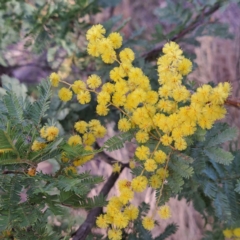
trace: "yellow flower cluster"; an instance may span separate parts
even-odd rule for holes
[[[237,228],[233,229],[225,229],[223,232],[224,236],[228,239],[239,240],[240,238],[240,228]]]
[[[40,136],[44,139],[48,140],[46,141],[51,141],[56,140],[54,139],[58,136],[59,132],[59,129],[57,127],[53,126],[46,127],[44,126],[45,127],[41,128],[40,132]]]
[[[188,146],[187,138],[195,134],[197,128],[210,129],[216,120],[222,119],[226,113],[224,103],[231,91],[230,83],[220,83],[215,87],[205,84],[194,91],[190,91],[183,83],[184,78],[192,69],[192,64],[190,60],[184,57],[179,45],[174,42],[167,42],[162,49],[163,54],[157,61],[157,66],[159,87],[157,91],[152,90],[149,79],[140,68],[133,66],[135,54],[129,47],[118,50],[122,45],[122,38],[120,34],[115,32],[105,37],[106,31],[102,25],[98,24],[89,29],[86,36],[88,43],[87,51],[91,56],[99,57],[107,64],[115,64],[109,72],[110,82],[102,84],[101,78],[95,74],[89,76],[86,82],[78,80],[71,84],[60,81],[55,74],[50,77],[53,86],[57,86],[59,81],[69,85],[69,88],[61,88],[58,95],[62,101],[70,101],[74,92],[80,104],[88,104],[91,100],[91,93],[96,93],[97,103],[96,111],[98,115],[104,116],[108,114],[110,106],[116,107],[123,115],[118,123],[118,129],[123,132],[128,131],[133,128],[137,130],[135,137],[138,144],[134,159],[130,161],[129,166],[133,169],[137,164],[143,167],[142,173],[130,182],[126,180],[119,182],[120,196],[111,198],[106,208],[106,213],[97,218],[97,227],[108,228],[108,239],[115,240],[121,239],[122,229],[138,216],[138,209],[130,204],[135,192],[142,192],[149,186],[153,188],[162,190],[169,175],[168,167],[171,151],[185,151]],[[99,132],[103,134],[103,129],[94,132],[88,131],[90,125],[80,120],[74,126],[77,132],[83,134],[82,138],[78,135],[71,136],[68,144],[73,145],[84,143],[88,148],[94,141]],[[162,220],[171,217],[170,207],[162,206],[156,211]],[[141,221],[145,229],[150,230],[154,228],[154,218],[145,216]],[[147,144],[150,139],[156,143],[154,149],[150,149]],[[113,172],[120,172],[120,165],[116,164],[113,167]],[[134,210],[134,214],[127,211],[130,207]],[[79,160],[74,166],[85,163]],[[63,154],[62,161],[67,162]]]
[[[118,182],[118,186],[120,193],[119,197],[115,196],[110,199],[106,208],[106,213],[99,216],[96,221],[97,226],[101,228],[109,228],[108,233],[108,238],[112,240],[121,240],[122,238],[122,229],[126,228],[130,221],[134,221],[138,217],[139,213],[139,211],[137,207],[130,203],[134,196],[134,190],[130,181],[126,180],[121,180]]]
[[[47,142],[50,142],[55,140],[59,133],[59,129],[57,127],[53,126],[45,126],[40,129],[40,135],[42,139],[42,141],[34,140],[33,145],[32,143],[31,150],[34,151],[38,151],[43,149],[47,146]]]
[[[76,122],[74,125],[75,130],[79,134],[75,134],[69,137],[68,142],[69,145],[73,146],[80,145],[84,145],[84,149],[87,151],[91,152],[94,150],[93,149],[91,145],[95,142],[97,138],[102,138],[104,137],[106,133],[106,129],[105,127],[101,125],[100,121],[96,119],[92,119],[92,120],[87,123],[87,122],[81,120]],[[90,155],[83,156],[73,161],[73,166],[68,166],[65,171],[71,171],[76,174],[76,167],[83,165],[83,164],[92,159],[94,155],[92,154],[88,154]],[[61,158],[62,162],[66,163],[70,160],[66,157],[66,155],[63,151]]]
[[[87,31],[88,49],[88,53],[95,57],[101,57],[104,62],[109,64],[118,63],[118,66],[113,67],[110,71],[110,77],[111,81],[102,85],[100,92],[96,92],[97,96],[97,106],[96,111],[99,115],[104,116],[108,114],[110,105],[116,107],[123,115],[117,124],[120,131],[124,132],[128,131],[132,128],[137,128],[138,130],[135,136],[136,140],[139,145],[136,149],[135,154],[135,160],[144,167],[140,176],[136,176],[131,182],[131,186],[126,192],[120,189],[120,196],[113,198],[121,203],[116,209],[124,207],[121,205],[131,200],[132,196],[129,191],[137,192],[141,192],[146,189],[148,184],[155,189],[162,189],[165,181],[169,176],[168,165],[171,150],[180,151],[184,151],[188,146],[186,138],[193,135],[199,127],[203,129],[210,129],[216,120],[223,118],[226,113],[226,111],[223,105],[231,91],[231,87],[229,83],[221,83],[214,87],[206,84],[201,86],[193,93],[182,84],[183,79],[192,69],[192,64],[190,60],[184,57],[179,45],[174,42],[169,42],[165,44],[162,50],[164,54],[157,60],[159,81],[160,86],[157,92],[152,90],[149,79],[140,68],[132,66],[135,58],[134,52],[129,48],[125,48],[118,52],[116,50],[122,45],[122,39],[119,34],[113,33],[105,37],[106,30],[100,25],[95,25]],[[115,228],[121,228],[119,224],[113,224],[113,219],[109,217],[109,210],[114,205],[111,200],[107,208],[107,213],[98,219],[105,219],[106,227],[111,223]],[[157,211],[161,219],[166,219],[170,217],[171,213],[168,206],[163,206]],[[145,229],[150,230],[154,227],[154,221],[152,217],[145,217],[142,223]],[[101,83],[96,76],[94,81],[88,82],[88,87],[94,90],[100,87]],[[152,138],[157,144],[153,151],[145,144]],[[162,150],[166,145],[169,149],[168,153]],[[127,220],[122,220],[123,223],[122,227],[127,224]],[[131,164],[134,168],[136,163],[132,160]],[[100,220],[96,223],[101,228]],[[125,201],[120,200],[124,196],[126,197]],[[147,172],[148,179],[143,173]],[[113,237],[109,239],[119,239]]]

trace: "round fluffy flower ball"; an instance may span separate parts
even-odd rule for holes
[[[131,204],[129,206],[124,209],[124,213],[128,218],[130,221],[137,219],[139,213],[139,209],[135,206]]]
[[[53,74],[52,72],[50,76],[49,76],[52,86],[57,87],[59,83],[60,79],[60,77],[57,73],[53,72]]]
[[[82,144],[82,140],[80,136],[78,135],[75,135],[71,136],[68,140],[68,144],[72,146],[76,146],[78,144]]]
[[[111,33],[108,37],[112,43],[113,48],[116,49],[120,48],[122,45],[122,40],[123,40],[121,35],[119,33],[115,32],[114,32],[112,33]]]
[[[137,192],[141,192],[145,190],[147,186],[148,181],[146,177],[144,176],[138,176],[132,180],[132,184],[131,184],[133,191]]]
[[[109,229],[108,234],[108,238],[111,240],[121,240],[122,238],[122,231],[118,229]]]
[[[123,132],[124,132],[128,131],[131,127],[131,124],[128,119],[124,118],[123,118],[119,120],[118,125],[118,129]]]
[[[154,221],[151,217],[147,217],[147,216],[143,218],[142,223],[142,224],[145,229],[150,231],[151,230],[154,228]]]
[[[234,236],[239,237],[240,237],[240,228],[236,228],[232,230],[234,231],[233,232]]]
[[[155,161],[152,159],[147,159],[145,163],[144,162],[144,167],[146,171],[151,172],[155,171],[157,169],[157,165]]]
[[[169,206],[166,205],[161,207],[160,208],[158,211],[158,214],[161,219],[167,219],[171,217],[171,212]]]
[[[54,126],[49,126],[51,127],[47,127],[46,129],[46,133],[45,137],[46,136],[45,138],[48,140],[46,141],[52,141],[57,137],[59,133],[59,129],[58,128]]]
[[[100,77],[95,74],[94,74],[90,76],[89,76],[87,80],[87,85],[90,87],[88,88],[94,89],[98,88],[101,84],[102,83]]]
[[[65,102],[66,102],[72,99],[72,91],[64,87],[60,89],[58,95],[61,100]]]
[[[102,214],[101,215],[97,217],[96,224],[99,228],[107,228],[108,226],[107,216]]]
[[[233,235],[233,230],[229,229],[225,229],[223,232],[223,235],[227,238],[231,238]]]
[[[75,123],[74,127],[76,130],[77,131],[80,133],[84,134],[87,130],[87,128],[88,124],[84,121],[79,121]]]

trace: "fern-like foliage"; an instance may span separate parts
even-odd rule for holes
[[[38,87],[38,90],[40,95],[39,99],[29,106],[28,105],[28,109],[26,109],[28,115],[32,122],[37,126],[40,124],[42,118],[46,116],[46,112],[48,109],[50,101],[51,91],[51,85],[50,81],[47,81],[43,80]]]
[[[11,230],[15,239],[60,239],[59,234],[49,232],[46,226],[49,216],[56,215],[64,215],[65,209],[67,207],[81,208],[90,209],[94,207],[102,207],[106,205],[106,200],[102,195],[91,198],[87,196],[92,188],[103,181],[102,176],[93,176],[88,172],[76,174],[66,171],[66,164],[61,161],[60,155],[63,151],[69,160],[69,165],[75,159],[79,159],[80,157],[94,154],[98,151],[86,151],[82,145],[72,146],[67,144],[63,137],[59,136],[54,141],[48,142],[40,136],[39,132],[42,127],[42,120],[46,115],[49,104],[51,92],[51,85],[49,80],[44,80],[38,88],[39,92],[39,97],[35,102],[30,101],[28,96],[23,97],[17,95],[8,83],[5,89],[5,94],[0,101],[0,118],[3,120],[0,125],[0,231]],[[34,176],[28,173],[29,169],[35,169],[39,163],[50,159],[54,159],[58,169],[51,175],[47,175],[39,172]],[[45,142],[46,146],[38,151],[33,151],[32,146],[35,140],[41,142]]]
[[[178,225],[177,225],[173,223],[171,224],[170,224],[165,228],[164,232],[154,239],[157,240],[164,240],[171,236],[171,235],[175,234],[178,229]]]
[[[109,152],[123,148],[125,143],[128,141],[131,141],[134,136],[134,134],[136,131],[136,129],[132,129],[127,132],[119,134],[113,137],[112,137],[105,142],[103,148],[104,149],[107,151],[111,151]]]
[[[221,144],[227,141],[233,140],[236,136],[236,130],[223,123],[217,123],[205,136],[205,141],[197,142],[190,152],[190,156],[195,160],[192,164],[194,174],[190,180],[183,185],[183,189],[179,196],[193,201],[196,210],[197,210],[204,216],[207,214],[214,217],[216,221],[223,222],[228,226],[233,226],[238,222],[240,211],[238,201],[240,194],[233,189],[237,190],[239,188],[236,187],[240,177],[238,169],[240,169],[239,158],[239,152],[230,152],[222,148]]]

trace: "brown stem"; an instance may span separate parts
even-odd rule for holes
[[[232,100],[233,99],[228,99],[225,101],[225,105],[227,105],[232,106],[236,108],[240,108],[240,101]]]

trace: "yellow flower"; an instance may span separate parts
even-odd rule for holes
[[[41,128],[40,131],[40,135],[42,138],[46,138],[47,137],[46,133],[46,129],[47,129],[45,126]]]
[[[136,156],[141,160],[146,160],[148,157],[150,153],[150,149],[147,147],[143,145],[138,147],[137,146],[135,153]]]
[[[166,170],[163,168],[159,168],[156,172],[156,174],[160,176],[161,179],[164,179],[168,177],[169,175],[169,173],[167,169]]]
[[[157,169],[157,165],[155,161],[152,159],[147,159],[145,163],[144,162],[144,167],[146,171],[151,172],[155,171]]]
[[[35,176],[36,174],[36,168],[30,167],[28,170],[27,174],[30,176]]]
[[[82,144],[82,140],[80,136],[78,135],[75,135],[71,136],[68,140],[68,144],[72,146],[76,146],[78,144]]]
[[[119,229],[125,228],[128,224],[129,221],[126,215],[123,213],[119,211],[117,211],[113,216],[113,220],[112,224],[117,228],[121,228]]]
[[[101,125],[100,121],[96,119],[92,119],[88,124],[89,127],[91,131],[94,131],[95,128],[101,126]]]
[[[84,121],[79,121],[75,123],[74,127],[76,130],[77,131],[80,133],[84,134],[87,130],[87,128],[88,124]]]
[[[119,120],[118,125],[118,129],[123,132],[124,132],[128,131],[131,127],[131,124],[128,119],[124,118],[123,118]]]
[[[96,224],[99,228],[107,228],[108,226],[107,217],[106,219],[106,214],[103,215],[102,213],[101,215],[97,217]]]
[[[140,132],[139,130],[136,134],[136,138],[137,142],[142,143],[144,143],[148,141],[149,139],[149,134],[145,131],[140,130]]]
[[[65,152],[61,153],[61,161],[65,163],[69,161],[69,159],[67,157]]]
[[[102,116],[106,116],[108,114],[109,110],[109,107],[108,109],[106,105],[98,104],[96,108],[96,111],[98,115]]]
[[[102,59],[104,63],[108,64],[112,64],[116,59],[116,52],[114,50],[105,52],[104,53],[102,56]]]
[[[114,49],[117,49],[121,47],[122,45],[122,37],[119,33],[115,32],[111,33],[108,37],[108,38],[111,42]]]
[[[239,237],[240,237],[240,228],[236,228],[232,230],[234,231],[233,232],[234,236]]]
[[[169,146],[172,142],[172,138],[169,136],[165,134],[165,136],[164,134],[161,138],[161,141],[164,146]]]
[[[187,148],[187,144],[185,140],[182,138],[178,138],[180,139],[176,140],[174,145],[176,149],[180,150],[181,151],[186,149]]]
[[[186,88],[185,86],[180,86],[176,87],[173,91],[173,94],[172,95],[173,99],[177,102],[185,101],[188,100],[189,96],[190,98],[190,93]]]
[[[59,133],[59,129],[57,127],[51,126],[49,127],[47,127],[46,129],[46,133],[45,137],[46,136],[45,138],[48,140],[46,141],[52,141],[57,137]]]
[[[148,218],[147,216],[143,218],[142,223],[142,224],[145,229],[150,231],[151,230],[154,228],[154,222],[153,218],[149,217]]]
[[[83,136],[83,140],[84,144],[88,145],[92,145],[96,140],[94,135],[91,133],[85,133]]]
[[[112,97],[112,101],[113,105],[117,107],[124,106],[124,105],[126,101],[126,96],[121,92],[117,92],[115,93],[114,93]]]
[[[87,86],[88,84],[89,88],[94,89],[98,88],[101,84],[102,82],[100,78],[100,77],[95,74],[94,74],[90,76],[89,76],[87,80]]]
[[[113,173],[120,173],[121,167],[122,166],[118,163],[114,163],[112,166],[112,169]]]
[[[138,208],[135,206],[131,204],[129,206],[124,209],[124,213],[128,218],[131,222],[132,221],[136,219],[137,219],[139,212]]]
[[[121,62],[132,62],[135,58],[134,52],[129,48],[126,48],[122,50],[119,54],[119,55]]]
[[[119,200],[125,205],[131,200],[132,200],[134,196],[134,192],[128,188],[124,188],[126,189],[122,189],[119,197]]]
[[[118,229],[109,229],[108,232],[108,238],[111,240],[122,240],[122,231]]]
[[[109,200],[109,202],[107,206],[107,214],[111,216],[113,216],[117,213],[116,212],[120,211],[120,209],[121,209],[123,205],[121,201],[120,201],[118,197],[114,196]]]
[[[148,181],[146,177],[144,176],[137,176],[137,177],[133,179],[131,184],[133,191],[137,192],[141,192],[145,190],[147,186]]]
[[[103,138],[106,134],[107,131],[105,127],[103,126],[97,126],[92,130],[96,138]]]
[[[99,57],[100,54],[99,49],[99,45],[98,41],[94,41],[96,42],[89,42],[87,46],[87,50],[88,54],[95,57]]]
[[[229,229],[225,229],[224,231],[223,229],[223,233],[226,238],[232,238],[233,234],[233,230]]]
[[[88,91],[84,91],[80,92],[77,96],[77,100],[80,102],[78,103],[85,104],[86,104],[90,102],[91,98],[90,92]]]
[[[97,100],[98,104],[107,105],[109,103],[110,99],[110,94],[106,92],[102,91],[100,92],[99,92],[97,96]]]
[[[34,151],[36,151],[44,149],[46,147],[46,143],[42,142],[38,142],[36,139],[33,143],[32,147],[30,148]]]
[[[134,169],[136,165],[135,161],[134,160],[130,160],[129,163],[129,165],[130,169]]]
[[[59,81],[60,81],[60,77],[57,73],[53,72],[53,74],[52,72],[50,76],[49,76],[52,86],[57,87],[58,87]]]
[[[171,217],[171,212],[169,206],[165,205],[166,206],[161,206],[159,210],[158,209],[158,214],[161,219],[167,219]]]
[[[61,100],[65,102],[66,102],[72,99],[72,91],[64,87],[60,89],[58,95]]]
[[[81,81],[82,80],[77,80],[76,82],[75,80],[72,86],[72,88],[75,94],[77,94],[81,93],[81,92],[86,90],[86,86],[85,82]]]
[[[159,175],[155,174],[151,176],[149,182],[151,187],[155,189],[160,188],[160,187],[162,184],[162,180]]]
[[[174,42],[168,42],[170,43],[166,43],[163,48],[162,51],[164,53],[168,56],[171,61],[177,60],[181,59],[182,51],[179,47],[179,45]]]
[[[165,154],[166,153],[160,150],[159,150],[155,152],[154,155],[154,159],[157,163],[162,164],[164,164],[167,158],[167,155]]]
[[[125,76],[126,75],[122,68],[118,67],[114,67],[110,72],[110,79],[114,81],[114,82],[118,82],[119,80],[123,80],[123,79]]]
[[[111,40],[107,38],[103,38],[98,42],[99,50],[100,54],[104,54],[103,55],[107,53],[109,53],[113,51],[114,51],[113,48],[113,46]]]
[[[93,42],[98,40],[99,39],[103,38],[105,36],[103,36],[106,32],[106,31],[102,25],[98,24],[99,25],[95,25],[90,28],[87,32],[86,35],[86,39],[89,41]]]
[[[172,95],[172,89],[171,87],[167,85],[163,85],[163,86],[159,88],[158,92],[160,97],[165,98],[171,97]]]
[[[145,99],[146,103],[152,104],[152,105],[156,103],[158,100],[158,93],[154,91],[148,91],[146,97],[146,101]]]
[[[102,85],[102,91],[107,92],[110,94],[114,92],[115,91],[115,87],[114,84],[110,83],[106,83]]]
[[[118,187],[121,193],[122,190],[128,188],[126,189],[130,189],[131,186],[131,182],[126,179],[122,179],[118,181]]]
[[[192,63],[189,59],[183,58],[178,65],[178,70],[180,73],[181,74],[184,76],[191,72],[192,68]]]

